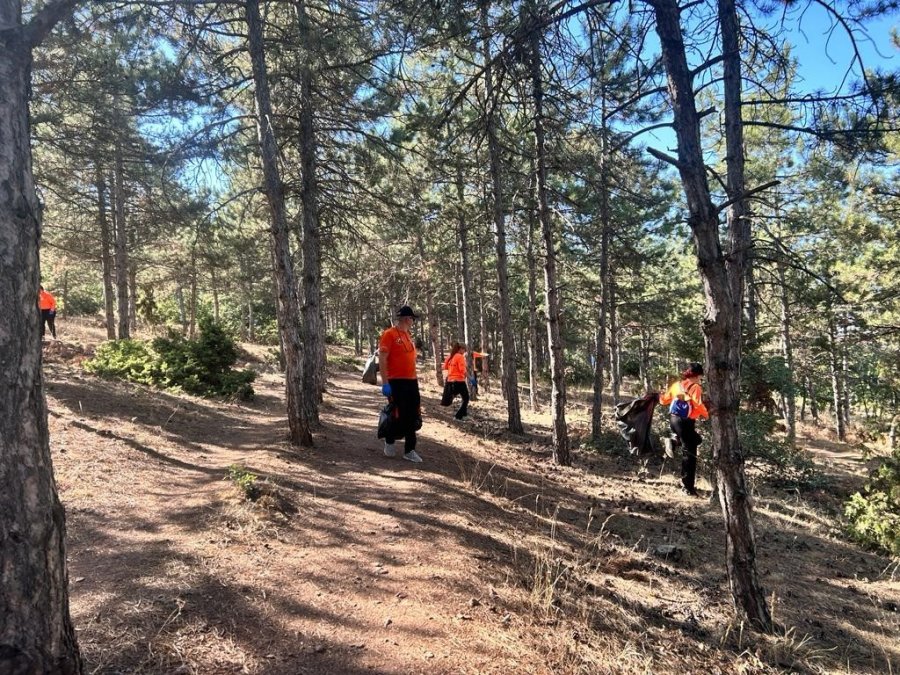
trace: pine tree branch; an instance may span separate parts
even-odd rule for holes
[[[745,191],[740,195],[726,201],[719,205],[716,210],[720,213],[731,205],[737,202],[748,198],[753,195],[778,185],[782,182],[778,180],[772,180]]]
[[[32,49],[40,44],[58,22],[72,14],[77,6],[86,0],[58,0],[42,7],[23,28],[26,45]]]

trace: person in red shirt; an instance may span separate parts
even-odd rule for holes
[[[39,286],[38,305],[42,317],[41,326],[41,337],[43,338],[45,334],[45,328],[49,327],[53,339],[56,339],[55,321],[56,309],[56,301],[53,295],[44,289],[42,285]]]
[[[470,397],[466,380],[467,369],[465,359],[466,345],[455,341],[451,348],[450,354],[443,364],[443,370],[447,371],[446,384],[441,402],[442,406],[450,406],[457,394],[462,397],[462,403],[455,415],[455,419],[462,420],[467,417],[467,410]]]
[[[703,366],[698,363],[692,363],[681,375],[681,379],[675,382],[664,392],[660,396],[660,403],[669,406],[670,427],[683,445],[683,455],[681,473],[683,492],[692,496],[698,496],[695,485],[697,450],[703,439],[696,430],[696,420],[709,418],[709,414],[702,400],[702,389],[699,382],[703,374]]]
[[[405,438],[403,459],[420,464],[423,460],[416,450],[416,432],[421,425],[421,401],[416,372],[416,350],[410,334],[410,328],[418,317],[409,306],[405,305],[398,310],[395,325],[387,329],[382,334],[379,343],[379,369],[382,379],[382,393],[391,399],[397,410],[397,416],[391,430],[392,435],[385,437],[384,454],[388,457],[396,457],[396,450],[394,444],[397,438]]]

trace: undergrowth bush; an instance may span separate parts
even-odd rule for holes
[[[242,492],[247,500],[254,501],[260,497],[260,490],[257,481],[257,475],[249,471],[239,464],[233,464],[228,467],[228,479],[233,482],[238,489]]]
[[[849,521],[850,533],[856,540],[865,545],[883,550],[895,556],[900,556],[900,450],[894,450],[891,457],[886,458],[870,478],[864,489],[864,494],[857,492],[845,503],[845,514]]]
[[[354,337],[347,328],[339,327],[327,332],[325,336],[325,341],[327,345],[354,346]]]
[[[86,369],[101,376],[116,377],[139,383],[176,389],[202,396],[220,396],[248,401],[253,395],[252,383],[257,373],[251,370],[236,371],[231,368],[237,362],[237,348],[232,338],[219,326],[210,319],[201,319],[199,338],[190,340],[172,332],[166,338],[157,338],[150,342],[134,340],[122,340],[107,342],[98,347],[94,358],[84,364]]]
[[[760,470],[766,479],[772,484],[788,487],[814,488],[824,486],[825,477],[817,468],[808,452],[790,445],[773,436],[779,418],[768,412],[760,410],[747,411],[743,410],[737,416],[738,432],[745,459],[748,464]]]

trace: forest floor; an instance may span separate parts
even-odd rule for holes
[[[456,423],[429,377],[423,380],[424,423],[419,442],[422,465],[384,457],[374,429],[382,399],[377,388],[363,384],[349,354],[334,355],[315,448],[297,450],[287,446],[281,378],[259,350],[251,366],[260,371],[253,403],[234,404],[177,395],[87,375],[79,364],[104,335],[85,322],[60,322],[60,341],[44,343],[45,378],[56,480],[67,514],[71,612],[89,673],[411,674],[416,673],[639,673],[900,672],[900,574],[895,563],[850,544],[840,532],[841,502],[863,483],[867,467],[858,448],[831,442],[821,430],[805,429],[804,441],[827,469],[828,484],[820,491],[786,492],[754,480],[758,568],[782,636],[757,636],[734,620],[724,568],[724,535],[718,505],[679,494],[675,463],[648,463],[577,446],[588,429],[586,405],[572,405],[573,467],[556,467],[550,458],[548,414],[523,413],[527,437],[506,434],[503,401],[493,392],[472,404],[472,422]],[[251,503],[228,477],[233,464],[256,474],[264,496]]]

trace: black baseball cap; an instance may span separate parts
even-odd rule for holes
[[[397,315],[399,317],[406,317],[419,318],[419,315],[415,314],[411,307],[407,305],[404,305],[398,310]]]

